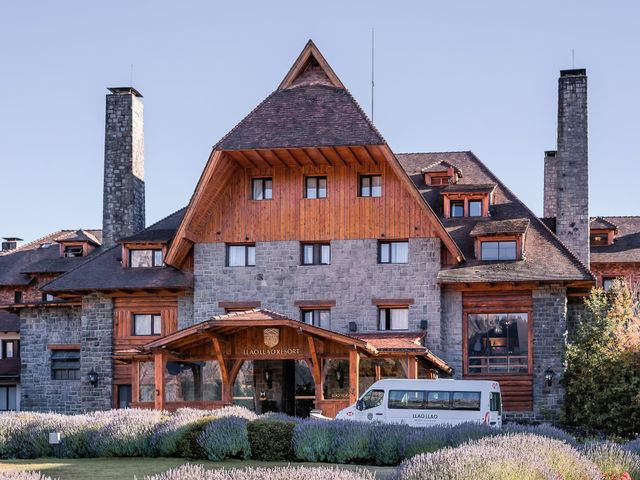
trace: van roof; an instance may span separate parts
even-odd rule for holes
[[[500,390],[499,382],[491,380],[467,380],[445,379],[383,379],[374,383],[371,387],[389,388],[393,387],[398,388],[431,388],[436,387],[441,388],[465,390],[472,389],[477,389]]]

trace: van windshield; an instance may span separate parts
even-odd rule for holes
[[[365,394],[361,399],[364,410],[376,407],[382,404],[383,399],[384,395],[384,390],[371,390]]]

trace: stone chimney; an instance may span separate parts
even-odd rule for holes
[[[559,81],[557,151],[554,158],[551,151],[546,153],[545,162],[544,217],[556,217],[556,234],[588,268],[590,259],[589,234],[588,159],[587,83],[586,69],[573,69],[561,71]],[[555,190],[555,200],[552,191]]]
[[[20,244],[23,240],[23,239],[16,237],[3,237],[3,241],[4,240],[1,244],[1,249],[0,251],[5,252],[13,251],[14,250],[20,246]]]
[[[105,148],[103,195],[103,246],[107,248],[112,247],[121,238],[135,234],[145,228],[144,144],[142,95],[132,87],[122,87],[120,88],[108,88],[111,93],[106,96]]]
[[[557,179],[558,175],[557,162],[557,153],[555,150],[545,151],[544,166],[544,188],[543,211],[543,218],[555,218],[557,211]]]

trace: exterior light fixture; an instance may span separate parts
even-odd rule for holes
[[[272,371],[268,368],[264,370],[263,375],[264,379],[267,384],[268,388],[271,389],[272,387],[273,380],[273,376]]]
[[[554,370],[549,367],[545,370],[544,374],[544,378],[546,382],[548,387],[551,387],[555,376],[555,374]]]
[[[95,387],[96,385],[97,387],[98,379],[98,374],[92,369],[88,374],[88,379],[91,385]]]

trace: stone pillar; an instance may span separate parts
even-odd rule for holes
[[[454,378],[461,379],[463,372],[463,358],[462,349],[466,347],[463,343],[462,332],[463,313],[462,302],[462,293],[452,288],[443,288],[441,301],[442,309],[441,333],[442,343],[442,358],[446,363],[454,369]]]
[[[110,248],[121,238],[132,235],[145,228],[144,145],[142,96],[134,88],[127,87],[123,88],[110,88],[110,93],[106,97],[105,148],[103,196],[103,245]]]
[[[81,333],[81,369],[80,404],[83,411],[103,410],[112,409],[113,383],[113,302],[110,298],[100,294],[92,294],[83,297],[82,302]],[[98,378],[97,386],[92,385],[89,381],[88,376],[91,371],[97,372]]]
[[[559,82],[558,114],[557,163],[557,199],[556,234],[588,268],[590,259],[589,236],[588,177],[588,133],[587,110],[587,78],[585,69],[561,70]]]
[[[564,390],[559,381],[564,372],[564,364],[563,360],[566,342],[567,320],[567,304],[566,289],[562,287],[548,287],[532,291],[533,303],[533,386],[534,414],[536,418],[546,420],[555,420],[559,418],[564,397]],[[552,385],[548,386],[545,380],[545,371],[549,368],[554,371],[555,375]]]
[[[544,186],[543,209],[543,217],[548,218],[555,218],[557,215],[557,195],[558,183],[557,185],[558,173],[556,151],[546,151],[544,161]]]

